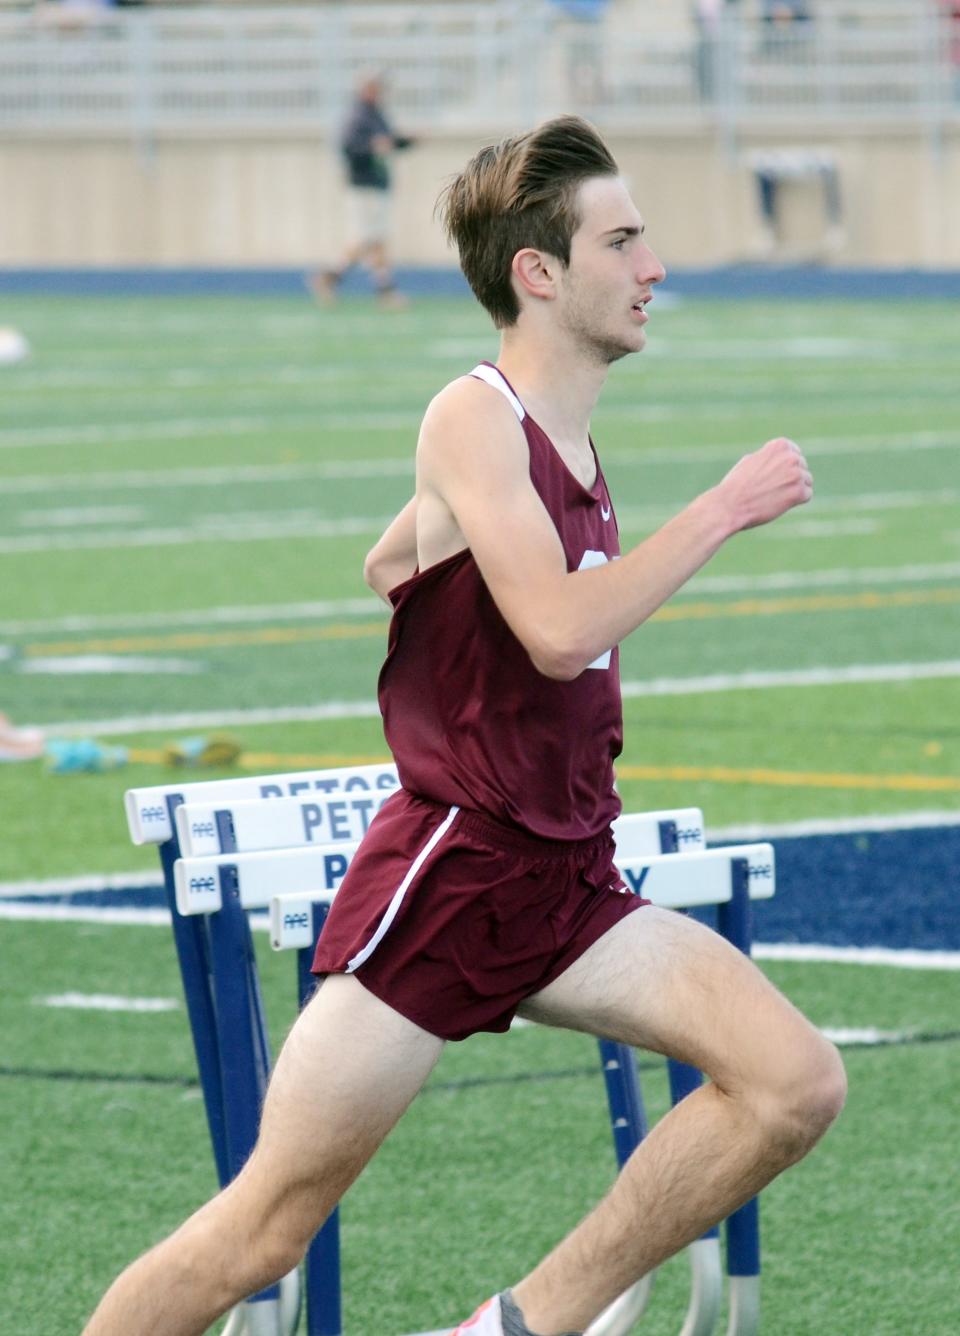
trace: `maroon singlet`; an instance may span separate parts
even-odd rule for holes
[[[551,840],[584,840],[604,832],[621,809],[614,787],[613,763],[622,748],[622,714],[616,646],[570,682],[557,681],[540,674],[500,613],[468,549],[412,576],[390,593],[394,609],[387,656],[379,681],[379,699],[387,738],[405,791],[438,803],[485,813],[499,823]],[[559,534],[570,572],[602,563],[619,555],[618,527],[598,460],[595,486],[588,491],[569,470],[544,432],[526,413],[502,374],[487,362],[471,373],[507,394],[529,443],[530,477]]]
[[[391,593],[394,609],[388,655],[380,680],[380,703],[403,786],[381,807],[344,877],[317,945],[313,965],[315,974],[347,973],[401,1015],[442,1039],[459,1040],[479,1030],[505,1031],[523,1000],[548,986],[592,945],[647,902],[629,893],[615,865],[611,821],[621,808],[613,787],[613,761],[621,748],[621,709],[616,648],[570,683],[552,681],[538,672],[491,600],[470,552],[460,553],[411,578]],[[618,555],[617,527],[601,472],[589,492],[573,477],[542,430],[531,421],[497,369],[485,363],[472,373],[506,394],[522,423],[529,448],[531,477],[560,535],[570,570],[601,563]]]

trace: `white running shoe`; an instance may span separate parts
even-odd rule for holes
[[[473,1315],[454,1329],[450,1336],[503,1336],[503,1327],[501,1317],[500,1295],[496,1295],[479,1307]]]

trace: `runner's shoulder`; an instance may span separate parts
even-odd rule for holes
[[[423,419],[420,438],[421,446],[437,441],[451,443],[473,441],[479,435],[487,437],[491,431],[501,437],[506,430],[508,440],[515,434],[522,438],[516,413],[502,393],[477,377],[465,374],[448,383],[430,402]]]

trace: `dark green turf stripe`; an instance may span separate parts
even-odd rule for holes
[[[17,1067],[2,1065],[0,1069],[0,1077],[93,1083],[126,1084],[142,1084],[188,1088],[199,1087],[198,1078],[182,1075],[165,1075],[157,1073],[125,1073],[48,1068]]]

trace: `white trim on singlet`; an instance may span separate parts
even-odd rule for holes
[[[502,374],[496,367],[485,364],[479,364],[468,374],[481,380],[501,392],[508,401],[521,422],[525,419],[526,413],[523,405],[509,386]]]
[[[348,962],[346,972],[352,973],[371,956],[389,929],[399,910],[408,889],[426,859],[451,826],[460,809],[452,805],[446,817],[414,859],[400,885],[395,892],[370,941]]]

